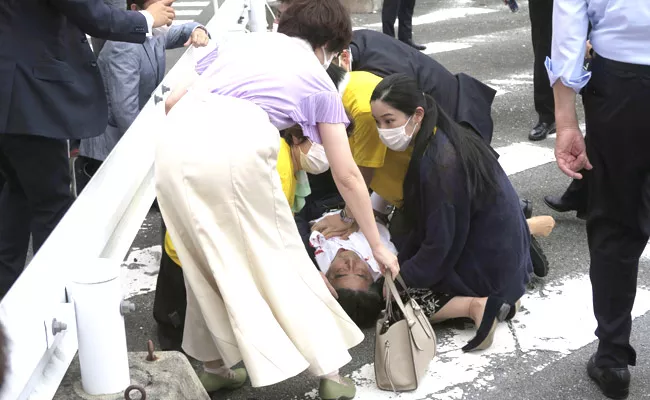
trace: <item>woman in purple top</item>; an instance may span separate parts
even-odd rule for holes
[[[278,130],[298,124],[314,144],[324,146],[337,185],[372,248],[375,258],[383,269],[389,268],[394,276],[399,270],[396,257],[381,244],[364,181],[352,158],[345,130],[348,121],[339,95],[325,71],[334,56],[349,44],[351,36],[351,18],[339,0],[299,0],[283,13],[277,33],[251,33],[218,44],[217,48],[196,65],[200,76],[189,88],[174,92],[166,105],[169,112],[157,147],[155,171],[160,209],[183,266],[188,296],[183,348],[190,355],[204,362],[202,381],[208,391],[241,386],[245,378],[245,371],[228,368],[243,360],[254,387],[270,385],[294,376],[307,369],[321,378],[319,393],[322,399],[347,399],[355,396],[353,381],[339,377],[338,369],[351,360],[348,349],[363,341],[363,335],[338,304],[306,253],[282,189],[276,166],[280,138]]]

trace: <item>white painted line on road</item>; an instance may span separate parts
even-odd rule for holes
[[[202,10],[195,10],[191,9],[189,10],[175,10],[175,14],[178,16],[197,16],[201,14],[202,12]]]
[[[525,142],[518,142],[505,147],[495,148],[495,151],[500,155],[499,162],[507,175],[512,175],[550,162],[554,162],[555,158],[553,149],[532,144]]]
[[[194,22],[194,20],[187,20],[181,19],[179,20],[173,20],[172,24],[175,25],[182,25],[182,24]]]
[[[420,16],[414,17],[412,22],[413,26],[430,24],[447,20],[461,18],[473,15],[477,15],[497,12],[498,10],[489,8],[467,7],[462,7],[458,8],[453,8],[437,10]],[[383,23],[379,22],[379,23],[368,24],[364,27],[381,27]]]
[[[159,271],[160,261],[162,253],[162,245],[158,245],[142,249],[130,251],[127,259],[122,265],[121,271],[122,291],[127,298],[148,293],[154,291]]]
[[[445,42],[430,42],[425,44],[426,48],[423,53],[428,55],[435,54],[452,51],[469,48],[473,46],[465,43]]]
[[[465,392],[458,385],[470,384],[479,389],[493,387],[494,375],[491,368],[508,368],[508,358],[520,357],[525,359],[529,375],[540,371],[574,351],[587,345],[595,340],[594,331],[596,324],[593,314],[591,287],[588,275],[563,279],[556,283],[547,284],[542,290],[526,294],[522,300],[522,308],[512,322],[499,324],[492,347],[486,351],[473,353],[463,353],[461,347],[475,335],[475,329],[461,330],[451,329],[438,333],[438,357],[431,362],[430,367],[418,390],[404,395],[380,390],[375,386],[374,364],[367,364],[351,374],[357,385],[357,393],[355,399],[364,400],[401,399],[419,399],[430,398],[443,400],[462,399]],[[650,291],[641,287],[637,292],[636,302],[632,314],[634,319],[650,311]],[[544,358],[538,357],[544,351]],[[539,364],[545,359],[547,364]]]
[[[181,2],[174,2],[172,5],[175,9],[185,7],[205,7],[209,5],[211,3],[208,1],[183,1]]]

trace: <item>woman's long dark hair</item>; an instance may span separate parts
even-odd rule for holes
[[[409,116],[414,115],[417,107],[421,107],[426,111],[418,134],[415,138],[413,156],[404,183],[405,212],[413,222],[416,216],[411,214],[417,212],[410,203],[418,198],[411,193],[414,189],[419,193],[419,168],[421,158],[428,146],[435,146],[437,142],[433,136],[433,131],[436,126],[447,136],[456,153],[462,168],[467,177],[468,196],[475,201],[485,200],[493,195],[498,185],[495,165],[496,159],[490,148],[477,133],[458,124],[441,109],[432,97],[420,91],[415,80],[405,74],[394,74],[383,79],[374,90],[371,97],[371,102],[379,100],[404,113]]]

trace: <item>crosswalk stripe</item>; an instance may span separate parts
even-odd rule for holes
[[[454,8],[438,10],[419,16],[413,18],[412,24],[413,26],[430,24],[447,20],[462,18],[473,15],[477,15],[491,13],[499,11],[498,9],[471,7],[463,7],[459,8]],[[363,25],[368,28],[377,28],[382,26],[381,22],[377,23],[374,23]]]
[[[176,2],[171,5],[176,9],[186,7],[198,7],[202,8],[207,6],[211,3],[208,1],[183,1],[179,2]]]
[[[186,10],[180,10],[176,9],[174,13],[178,16],[196,16],[200,15],[203,11],[204,10],[196,10],[192,9]]]
[[[524,373],[535,374],[595,340],[594,332],[596,324],[593,314],[591,287],[588,275],[583,275],[562,279],[555,283],[547,283],[541,290],[527,293],[522,300],[522,308],[511,322],[498,324],[493,345],[485,351],[473,353],[463,353],[461,347],[475,335],[475,329],[462,330],[452,329],[442,331],[438,329],[438,356],[432,361],[418,391],[408,393],[408,398],[418,399],[431,398],[448,400],[464,398],[464,391],[459,385],[472,383],[476,389],[488,389],[493,387],[494,376],[491,368],[499,367],[504,368],[516,362],[515,357],[524,360]],[[351,376],[357,383],[356,400],[376,400],[406,398],[401,395],[379,390],[375,385],[374,364],[370,363],[353,372]],[[632,314],[634,319],[650,311],[650,290],[639,288]],[[521,373],[520,365],[516,365],[517,373]]]
[[[194,20],[182,19],[178,20],[176,19],[171,23],[174,25],[181,25],[187,23],[194,22]]]

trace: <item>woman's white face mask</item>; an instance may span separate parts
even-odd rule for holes
[[[323,61],[322,65],[326,71],[329,67],[336,54],[332,53],[333,54],[328,54],[327,49],[326,51],[325,46],[324,45],[321,49],[323,54]]]
[[[300,164],[302,169],[307,173],[315,175],[323,173],[329,169],[329,163],[326,156],[324,148],[321,144],[311,142],[311,147],[307,154],[303,153],[300,149]]]
[[[408,146],[418,125],[416,122],[410,133],[407,135],[406,128],[413,116],[410,116],[404,125],[393,128],[378,128],[379,135],[382,142],[389,148],[394,151],[404,151]]]

